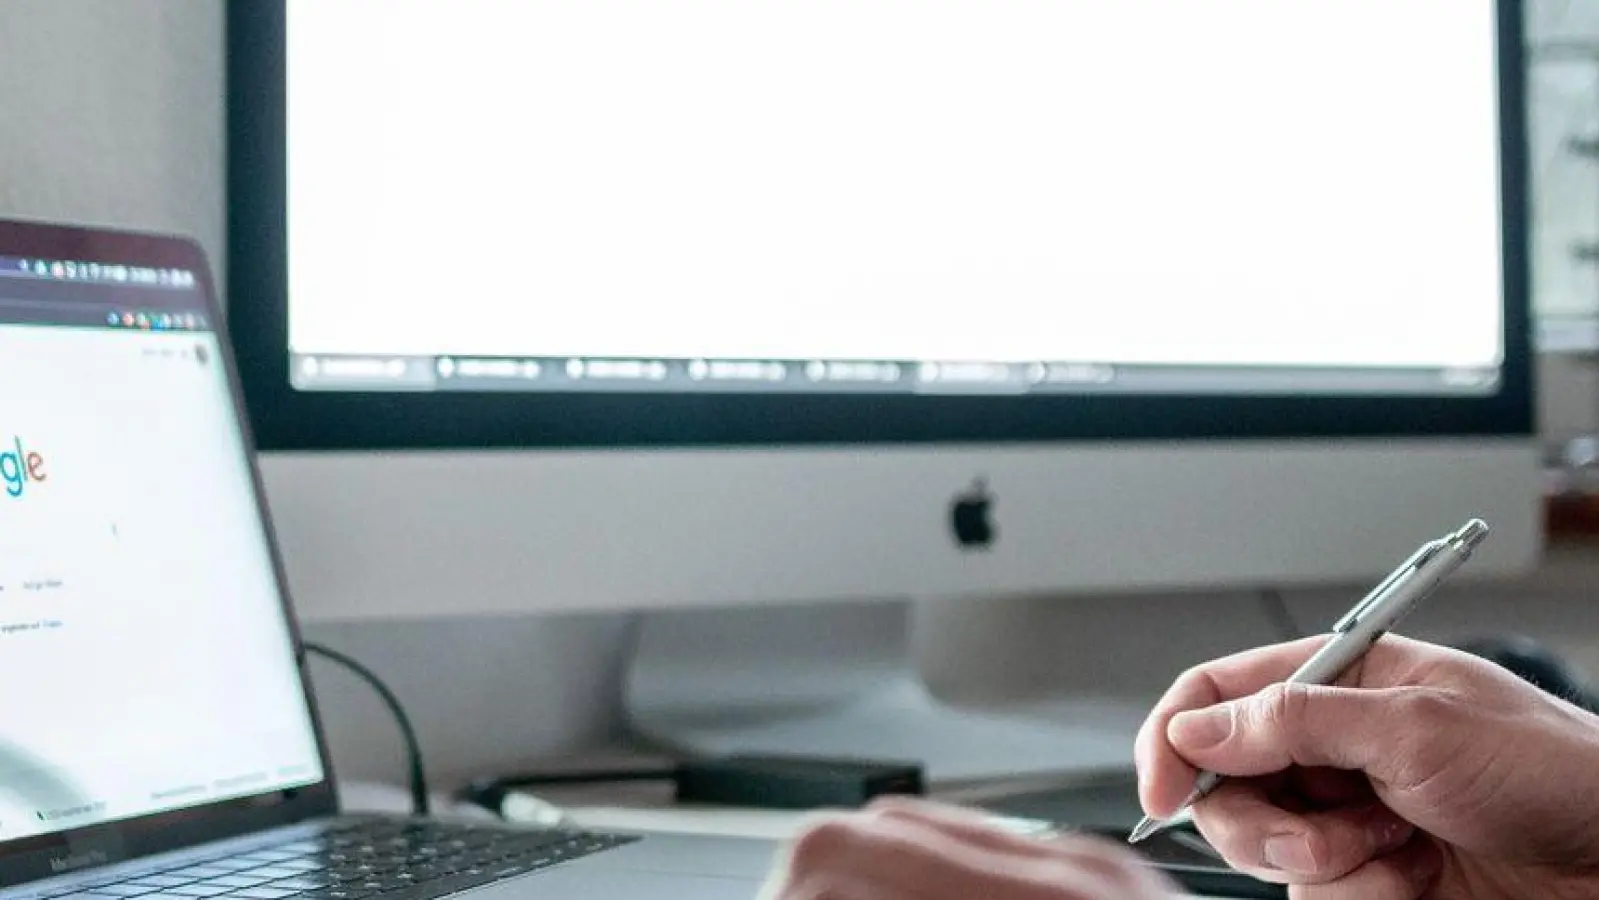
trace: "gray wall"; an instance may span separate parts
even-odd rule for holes
[[[219,269],[223,261],[222,2],[208,0],[0,0],[0,214],[162,230],[194,235],[208,247]],[[623,616],[312,626],[311,636],[353,652],[387,675],[412,708],[436,773],[445,779],[593,744],[611,734],[616,724],[617,672],[627,624]],[[1149,697],[1182,665],[1274,636],[1253,595],[1074,599],[1049,602],[999,602],[927,608],[919,651],[934,687],[969,696],[1011,691],[1111,690]],[[1412,629],[1437,638],[1509,627],[1543,636],[1599,671],[1599,620],[1584,591],[1480,590],[1426,610]],[[366,691],[338,673],[325,672],[317,678],[339,765],[347,775],[393,776],[400,757],[391,724]],[[1550,364],[1545,416],[1555,431],[1588,424],[1596,407],[1594,386],[1577,367]],[[1343,594],[1291,598],[1301,623],[1321,624],[1349,599]],[[1599,5],[1588,0],[1537,6],[1539,21],[1590,13],[1599,32]],[[1130,671],[1134,658],[1147,667]]]

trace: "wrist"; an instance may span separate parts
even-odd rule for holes
[[[1599,765],[1594,765],[1599,744],[1599,716],[1561,701],[1545,708],[1528,740],[1540,745],[1539,773],[1530,777],[1543,785],[1521,803],[1508,805],[1512,820],[1529,828],[1521,856],[1531,870],[1547,876],[1548,896],[1561,900],[1599,900]]]

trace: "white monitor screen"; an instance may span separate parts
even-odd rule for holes
[[[317,783],[324,776],[312,722],[214,323],[208,320],[200,282],[191,271],[115,266],[92,260],[0,258],[0,683],[9,685],[0,706],[0,842]]]
[[[1103,3],[1044,0],[289,0],[287,24],[290,345],[294,383],[304,390],[1073,390],[1493,392],[1504,353],[1498,59],[1494,0],[1117,0]]]

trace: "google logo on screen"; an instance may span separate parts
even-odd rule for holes
[[[21,438],[16,437],[0,452],[0,482],[6,495],[14,499],[21,499],[32,486],[46,482],[48,477],[45,457],[39,452],[27,450]]]

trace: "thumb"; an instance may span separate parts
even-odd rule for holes
[[[1166,734],[1174,750],[1196,767],[1235,777],[1250,777],[1281,771],[1294,766],[1358,770],[1385,782],[1397,774],[1398,759],[1415,752],[1417,739],[1426,739],[1425,725],[1410,715],[1414,688],[1358,689],[1289,683],[1273,685],[1254,695],[1179,714],[1170,720]]]

